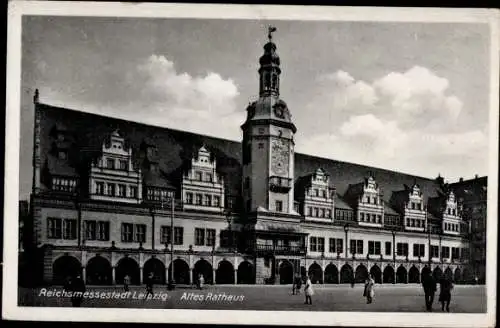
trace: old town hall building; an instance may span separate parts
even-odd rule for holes
[[[295,153],[295,134],[297,130],[286,102],[280,98],[280,60],[270,34],[259,63],[259,98],[246,107],[247,117],[242,126],[242,143],[91,114],[41,103],[38,90],[34,97],[33,188],[30,203],[30,219],[24,222],[24,251],[31,273],[37,273],[40,283],[60,284],[69,276],[80,274],[88,284],[121,284],[125,275],[130,275],[133,284],[140,284],[151,271],[158,283],[191,284],[201,273],[209,284],[268,284],[291,283],[294,274],[310,274],[314,283],[348,283],[353,280],[362,281],[371,273],[377,283],[418,283],[425,270],[437,276],[448,275],[457,282],[468,281],[475,273],[470,264],[469,222],[464,215],[463,199],[442,178],[428,179],[391,171]]]

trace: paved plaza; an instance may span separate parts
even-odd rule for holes
[[[287,310],[310,311],[365,311],[388,312],[425,312],[425,302],[422,288],[418,285],[388,285],[376,286],[374,303],[368,305],[363,297],[363,285],[358,285],[353,288],[346,285],[315,285],[315,293],[312,306],[304,304],[303,290],[300,295],[292,295],[292,286],[271,286],[255,285],[249,286],[219,285],[217,286],[207,286],[202,290],[186,287],[180,287],[172,291],[167,291],[164,286],[156,286],[154,290],[157,299],[144,299],[145,288],[139,286],[131,287],[129,294],[124,294],[122,286],[108,287],[87,286],[87,292],[100,293],[102,299],[86,297],[82,303],[82,307],[127,308],[205,309],[246,310]],[[460,285],[453,288],[450,312],[461,313],[477,313],[486,312],[486,286],[464,286]],[[66,297],[47,296],[50,292],[61,291],[61,287],[46,287],[46,290],[20,288],[18,297],[20,305],[63,307],[71,306],[70,298]],[[438,302],[438,290],[433,308],[435,312],[441,312]],[[102,294],[113,295],[120,298],[110,298]]]

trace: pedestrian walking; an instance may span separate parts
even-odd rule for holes
[[[374,285],[375,283],[373,278],[372,275],[369,275],[366,280],[365,283],[363,296],[366,297],[367,301],[367,304],[371,304],[373,300],[374,294]]]
[[[129,275],[125,275],[123,280],[124,286],[124,291],[128,292],[129,290],[130,281],[130,277]]]
[[[354,274],[351,279],[351,288],[354,288],[355,282]]]
[[[205,282],[203,274],[199,274],[198,281],[198,289],[202,290],[204,285],[204,281]]]
[[[154,276],[153,272],[150,272],[147,277],[146,280],[146,290],[145,298],[146,300],[149,295],[153,296],[154,295],[153,290]]]
[[[423,277],[422,281],[422,285],[424,290],[425,297],[426,309],[427,311],[432,312],[432,307],[435,295],[436,289],[436,281],[430,272],[427,272]]]
[[[305,304],[309,304],[312,305],[312,297],[314,293],[311,280],[309,276],[308,276],[306,281],[304,290],[305,294]]]
[[[85,284],[83,280],[80,275],[77,275],[76,278],[72,279],[70,289],[71,287],[72,293],[71,301],[73,307],[80,307],[83,300],[83,296],[86,290]]]
[[[446,311],[449,312],[449,307],[451,300],[451,291],[453,288],[453,284],[450,278],[446,277],[442,277],[440,281],[440,291],[439,302],[441,302],[441,306],[443,313],[445,310],[445,305],[446,307]]]
[[[300,275],[298,274],[296,274],[293,281],[293,295],[298,294],[300,294],[300,291],[302,283],[302,279]]]

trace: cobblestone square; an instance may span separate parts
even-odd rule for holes
[[[303,290],[300,295],[292,295],[292,287],[288,285],[268,286],[222,286],[207,286],[202,290],[184,287],[180,287],[172,291],[167,291],[164,286],[157,286],[153,289],[158,299],[144,299],[145,288],[140,286],[130,288],[131,295],[123,299],[107,299],[85,298],[81,306],[85,307],[122,308],[207,309],[238,310],[303,311],[328,311],[425,312],[425,306],[423,290],[419,285],[384,285],[376,287],[374,300],[373,304],[367,304],[363,295],[363,285],[357,285],[353,288],[346,285],[316,285],[312,305],[304,304]],[[453,288],[450,312],[455,313],[486,313],[486,288],[482,286],[459,286]],[[20,288],[19,299],[19,305],[26,305],[60,307],[67,307],[71,306],[70,298],[40,296],[40,288],[34,290]],[[104,293],[108,292],[123,293],[123,288],[119,286],[113,287],[95,287],[89,286],[86,291]],[[439,289],[433,306],[434,312],[441,312],[438,302]],[[47,287],[47,290],[63,290],[59,287]]]

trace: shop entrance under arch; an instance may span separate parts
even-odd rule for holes
[[[348,264],[344,264],[341,268],[340,275],[340,283],[352,283],[354,280],[354,275],[352,267]]]
[[[141,284],[140,277],[140,269],[138,263],[134,259],[129,257],[125,257],[120,260],[116,268],[116,276],[115,276],[117,284],[123,284],[125,276],[130,276],[130,285],[137,285]]]
[[[218,265],[218,267],[216,271],[216,283],[219,284],[234,284],[234,268],[232,264],[228,261],[226,260],[222,260]]]
[[[64,285],[68,278],[74,278],[78,275],[81,275],[82,271],[82,267],[80,261],[74,257],[68,255],[64,255],[55,260],[52,267],[53,269],[53,281],[52,281],[54,285]]]
[[[196,262],[194,266],[193,273],[195,279],[199,279],[199,276],[202,275],[204,280],[205,285],[206,284],[213,284],[213,269],[211,264],[207,261],[203,259],[201,259]]]
[[[394,279],[394,275],[395,275],[393,267],[388,265],[389,266],[386,266],[383,272],[383,283],[391,283],[391,284],[395,282]]]
[[[311,282],[314,284],[320,283],[321,285],[323,282],[323,276],[322,278],[323,273],[320,265],[316,263],[314,263],[310,265],[309,270],[309,275],[311,279]]]
[[[279,274],[280,284],[292,284],[293,282],[294,270],[292,263],[286,260],[284,260],[280,263],[279,270]]]
[[[189,265],[182,259],[175,259],[173,262],[173,277],[172,275],[172,262],[169,266],[169,279],[173,278],[175,283],[178,284],[185,285],[189,285],[191,281],[190,274]]]
[[[244,261],[239,264],[237,272],[237,283],[240,284],[254,284],[255,282],[255,278],[254,269],[253,265],[249,262],[248,261]]]
[[[375,283],[379,284],[382,283],[382,273],[380,268],[375,264],[375,266],[374,264],[370,270],[370,273],[372,276],[375,282]]]
[[[95,256],[88,261],[86,267],[86,280],[87,284],[92,285],[112,285],[112,268],[110,262],[105,258],[101,256]]]
[[[166,282],[165,266],[159,259],[155,258],[151,258],[144,264],[143,273],[143,279],[146,279],[152,272],[153,274],[154,283],[159,284],[165,284]]]
[[[324,272],[325,279],[325,283],[336,284],[340,283],[339,282],[339,278],[338,275],[339,273],[337,267],[333,264],[331,263],[327,265],[327,266],[325,269],[325,274]]]

